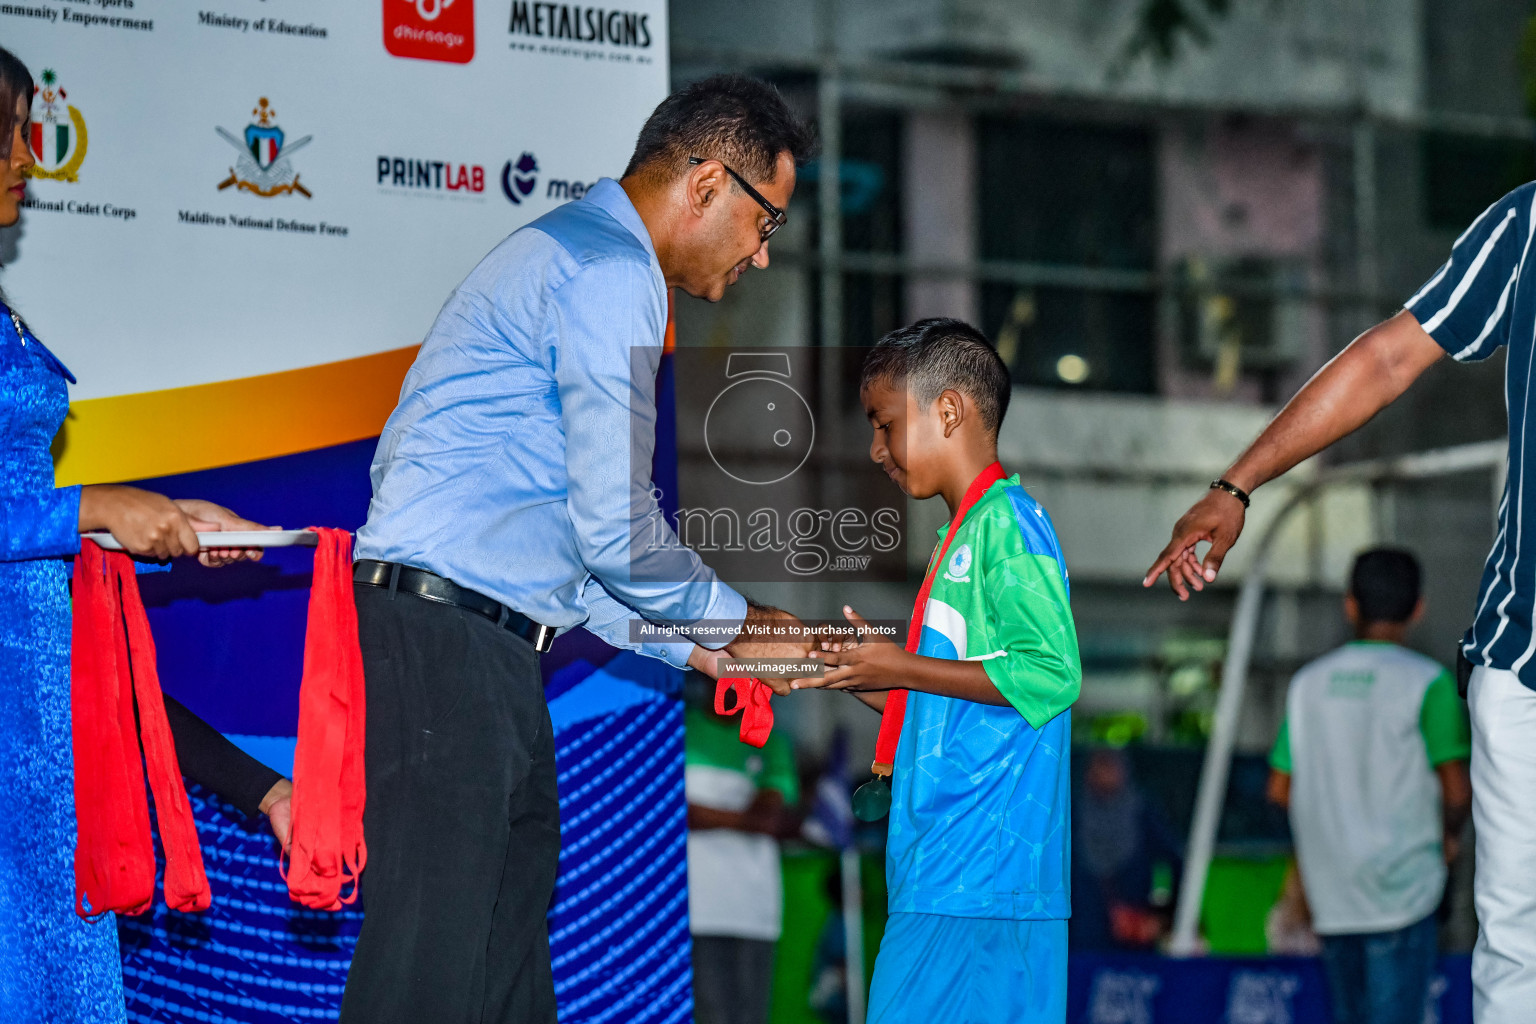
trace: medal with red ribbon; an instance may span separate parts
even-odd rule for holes
[[[773,693],[770,687],[754,677],[723,677],[718,680],[715,698],[715,712],[723,716],[729,716],[740,712],[742,716],[739,737],[742,742],[760,748],[765,745],[773,727],[774,715],[771,704]],[[726,693],[735,692],[735,703],[730,709],[725,708]]]
[[[888,690],[876,746],[876,757],[871,769],[875,777],[858,788],[853,797],[853,807],[856,818],[868,822],[876,821],[888,814],[891,803],[891,792],[888,779],[892,772],[903,726],[908,691],[904,689]],[[919,648],[926,607],[936,572],[943,562],[951,541],[957,535],[968,512],[993,484],[1005,477],[1001,464],[993,462],[970,483],[930,564],[916,599],[905,648],[910,653],[916,653]]]

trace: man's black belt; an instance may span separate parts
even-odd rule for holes
[[[529,642],[541,653],[550,649],[557,629],[533,621],[523,614],[477,592],[462,587],[447,579],[428,571],[396,563],[361,558],[354,565],[354,583],[408,593],[430,600],[463,608],[480,615]]]

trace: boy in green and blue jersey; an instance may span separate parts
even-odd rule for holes
[[[887,858],[890,915],[871,983],[870,1024],[997,1021],[1059,1024],[1065,1017],[1068,878],[1070,706],[1079,694],[1081,674],[1066,568],[1049,516],[1013,476],[997,480],[969,507],[933,576],[915,653],[869,635],[859,644],[824,644],[825,676],[802,684],[849,690],[870,706],[883,710],[888,689],[909,690],[894,766]],[[871,456],[906,494],[919,498],[943,495],[953,518],[971,484],[995,463],[997,434],[1012,389],[1007,369],[982,333],[960,321],[934,318],[891,333],[878,344],[862,370],[861,396],[874,432]],[[854,625],[867,625],[850,607],[844,612]]]

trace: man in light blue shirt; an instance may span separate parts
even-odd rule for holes
[[[751,266],[768,266],[767,238],[784,222],[797,168],[810,154],[814,138],[770,86],[739,76],[718,76],[674,93],[647,120],[626,173],[510,235],[477,266],[446,302],[406,379],[372,465],[373,501],[357,542],[356,590],[368,699],[365,916],[341,1011],[345,1023],[556,1021],[545,917],[555,877],[560,837],[553,740],[536,657],[557,633],[580,624],[617,646],[708,671],[721,648],[736,656],[804,655],[809,645],[744,641],[791,616],[749,603],[676,539],[651,490],[656,374],[662,351],[669,286],[715,302]],[[638,619],[679,628],[676,643],[637,643],[631,627]]]

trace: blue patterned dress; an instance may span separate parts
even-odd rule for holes
[[[0,304],[0,1022],[67,1024],[124,1021],[125,1013],[115,922],[110,914],[90,925],[75,914],[73,855],[76,831],[73,792],[69,664],[71,628],[66,557],[78,551],[79,487],[55,488],[50,445],[68,410],[67,383],[75,378],[30,332],[20,336],[6,307]]]

